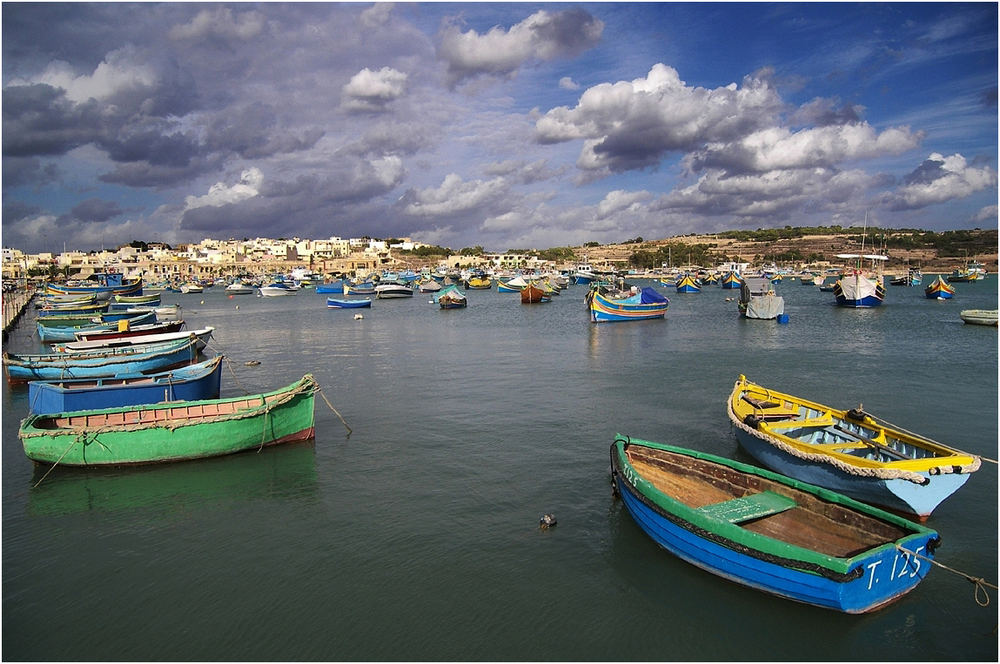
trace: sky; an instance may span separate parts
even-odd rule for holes
[[[451,248],[536,249],[783,226],[863,225],[934,230],[997,228],[998,12],[996,3],[238,3],[4,3],[2,7],[2,243],[30,253],[111,248],[136,240],[180,244],[204,239],[402,237]]]

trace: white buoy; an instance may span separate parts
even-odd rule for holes
[[[238,310],[239,310],[239,305],[236,305],[235,309]]]
[[[362,314],[358,313],[354,316],[355,321],[356,320],[361,320],[364,318]]]

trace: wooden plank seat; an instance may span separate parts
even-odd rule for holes
[[[785,408],[782,403],[773,401],[763,401],[744,394],[742,399],[761,412],[754,415],[765,420],[776,420],[794,418],[799,417],[800,413],[798,408]]]
[[[747,521],[783,512],[797,505],[794,499],[768,490],[762,492],[700,507],[699,511],[713,518],[736,524]]]

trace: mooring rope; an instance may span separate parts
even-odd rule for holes
[[[997,585],[986,582],[984,578],[980,577],[976,577],[952,568],[931,558],[904,548],[900,544],[895,544],[896,549],[910,556],[921,559],[948,571],[963,577],[975,585],[974,598],[976,602],[979,606],[985,607],[990,604],[990,597],[986,588],[998,589]]]
[[[913,432],[870,413],[864,413],[877,422],[884,426],[892,428],[915,437],[924,439],[941,446],[950,449],[954,449],[949,446],[925,436]],[[979,457],[983,461],[995,464],[998,464],[998,461],[981,455],[973,455]]]
[[[333,413],[337,416],[348,431],[348,439],[353,431],[350,426],[346,422],[339,412],[335,409],[327,398],[322,392],[322,388],[317,384],[316,391],[321,396]]]

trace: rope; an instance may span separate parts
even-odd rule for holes
[[[62,459],[76,443],[80,441],[80,436],[73,439],[70,444],[63,453],[57,460],[43,475],[33,486],[33,488],[37,488],[48,475],[58,464]],[[81,434],[85,437],[85,433]]]
[[[996,585],[986,582],[984,578],[980,577],[975,577],[955,569],[949,567],[931,558],[906,549],[899,544],[895,544],[896,549],[910,556],[921,559],[948,571],[963,577],[975,585],[974,598],[977,604],[982,607],[987,607],[990,603],[990,598],[986,588],[999,589]]]
[[[317,385],[316,393],[317,391],[320,395],[334,414],[338,417],[347,430],[348,432],[347,437],[349,438],[352,432],[352,430],[338,411],[334,408],[330,402],[322,392],[322,388]]]
[[[908,434],[915,437],[922,438],[942,447],[953,449],[946,445],[922,435],[909,431],[904,428],[869,413],[864,413],[874,420],[886,426]],[[999,464],[997,460],[991,459],[984,456],[976,455],[983,461],[995,464]]]

